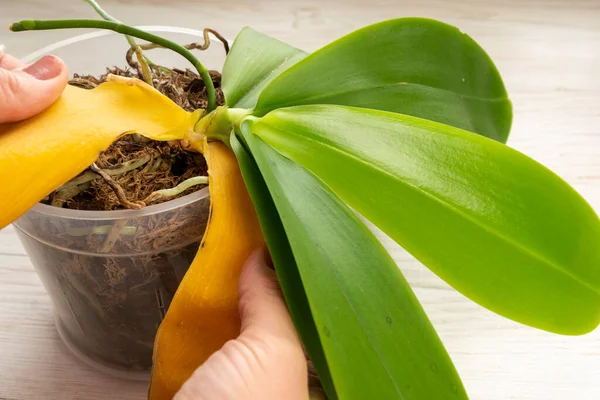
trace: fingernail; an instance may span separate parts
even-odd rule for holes
[[[21,70],[39,80],[49,80],[54,78],[58,76],[61,72],[63,65],[58,58],[54,56],[49,55],[41,58]]]

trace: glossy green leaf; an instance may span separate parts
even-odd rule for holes
[[[474,132],[503,142],[507,139],[512,120],[511,107],[501,78],[492,61],[479,45],[468,36],[452,26],[437,21],[421,18],[401,18],[378,23],[356,31],[328,45],[307,57],[280,75],[264,88],[259,98],[255,114],[261,116],[272,110],[284,107],[306,104],[336,104],[376,109],[411,115],[440,122]]]
[[[296,107],[272,112],[253,125],[253,132],[284,155],[304,166],[321,178],[346,202],[384,231],[452,286],[478,303],[502,315],[528,325],[563,334],[583,334],[598,326],[600,314],[600,221],[592,209],[574,189],[546,168],[522,154],[504,145],[471,133],[434,122],[398,114],[349,107],[325,105]]]
[[[247,120],[242,126],[245,139],[268,187],[289,241],[320,338],[338,396],[343,400],[386,399],[420,400],[427,399],[467,399],[459,378],[442,344],[405,279],[387,252],[356,215],[311,174],[299,165],[286,159],[250,133],[252,122]]]
[[[227,57],[223,68],[222,81],[222,89],[225,96],[226,104],[230,107],[245,108],[250,109],[255,106],[259,93],[273,78],[306,56],[307,54],[302,51],[247,27],[245,27],[237,36]]]
[[[267,187],[254,160],[233,133],[230,140],[231,146],[236,155],[243,177],[259,219],[277,274],[284,296],[297,330],[318,373],[320,381],[327,393],[329,400],[337,400],[337,396],[323,350],[315,323],[312,317],[307,297],[305,293],[295,260],[283,226]]]

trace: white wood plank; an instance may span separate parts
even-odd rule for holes
[[[596,209],[600,210],[600,60],[600,1],[525,0],[457,1],[314,0],[262,1],[224,0],[167,2],[163,0],[106,1],[102,3],[110,12],[133,24],[179,25],[194,28],[213,27],[232,39],[242,26],[248,25],[309,51],[366,24],[397,16],[427,16],[455,24],[482,44],[496,62],[504,78],[515,106],[515,119],[510,144],[548,166],[577,188]],[[388,239],[382,237],[414,288],[452,356],[472,399],[479,400],[596,400],[600,398],[600,331],[581,337],[557,336],[524,327],[488,312],[455,292]],[[0,231],[0,399],[20,400],[55,399],[144,399],[146,388],[143,383],[120,380],[97,373],[73,357],[59,340],[52,323],[51,303],[11,227]],[[92,16],[92,12],[83,2],[68,0],[24,0],[17,2],[3,2],[0,17],[0,27],[24,18],[58,18]],[[14,54],[21,56],[73,33],[59,32],[12,34],[0,30],[0,41]]]

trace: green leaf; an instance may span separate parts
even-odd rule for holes
[[[286,301],[297,330],[318,373],[320,381],[327,393],[329,400],[337,400],[337,396],[316,327],[302,283],[294,257],[283,226],[267,187],[254,160],[233,133],[230,139],[231,146],[236,155],[247,188],[249,192],[258,216],[277,274]]]
[[[459,378],[443,346],[404,277],[384,248],[351,210],[347,207],[310,173],[300,166],[286,159],[248,131],[253,129],[251,120],[242,123],[242,132],[271,194],[290,244],[339,398],[344,400],[369,398],[414,400],[433,399],[467,399]]]
[[[307,57],[279,76],[266,86],[260,95],[255,114],[261,116],[272,110],[284,107],[306,104],[336,104],[376,109],[411,115],[440,122],[484,135],[504,143],[508,136],[512,120],[511,107],[501,78],[495,66],[483,49],[468,36],[452,26],[433,20],[418,18],[401,18],[378,23],[356,31],[330,44]]]
[[[330,105],[326,106],[302,106],[272,112],[253,125],[253,132],[284,155],[304,166],[322,179],[347,203],[379,227],[454,288],[488,309],[525,324],[561,334],[583,334],[595,328],[600,320],[600,224],[598,217],[581,196],[565,182],[546,168],[522,154],[502,144],[468,132],[426,120],[386,112]]]
[[[307,54],[302,51],[277,40],[246,27],[237,36],[224,64],[222,78],[222,89],[225,96],[226,104],[230,107],[245,108],[250,109],[255,106],[259,93],[273,78],[306,56]]]

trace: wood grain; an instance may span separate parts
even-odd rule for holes
[[[457,25],[481,44],[496,62],[504,78],[515,107],[515,118],[510,144],[551,168],[581,192],[596,210],[600,210],[600,13],[599,1],[525,0],[456,1],[312,0],[267,1],[217,0],[200,1],[182,0],[170,5],[164,0],[105,1],[103,6],[120,18],[134,24],[178,25],[195,28],[213,27],[232,39],[242,26],[248,25],[309,51],[366,24],[397,16],[427,16]],[[581,337],[557,336],[524,327],[493,314],[472,303],[451,289],[391,241],[381,235],[382,240],[390,250],[411,283],[452,356],[473,400],[595,400],[600,399],[600,331]],[[0,230],[0,399],[29,400],[145,399],[145,383],[125,381],[100,374],[74,358],[59,340],[52,323],[51,305],[13,229]],[[56,18],[94,16],[84,2],[61,0],[55,1],[23,0],[18,2],[1,2],[0,27],[23,18]],[[58,32],[11,34],[1,30],[0,43],[6,44],[9,52],[21,56],[72,33]]]

